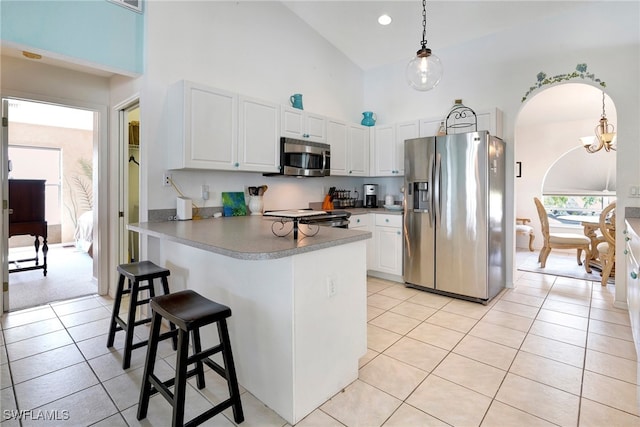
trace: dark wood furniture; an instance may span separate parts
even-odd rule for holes
[[[9,237],[17,235],[29,235],[34,236],[35,257],[10,261],[9,273],[29,270],[42,269],[45,277],[47,273],[47,254],[48,250],[47,239],[47,223],[45,219],[45,180],[25,180],[9,179]],[[42,247],[43,261],[41,265],[39,260],[40,236],[43,241]],[[34,262],[36,265],[20,266],[23,262]],[[14,267],[10,268],[12,263]]]
[[[244,417],[226,320],[231,316],[231,308],[210,300],[191,290],[184,290],[172,294],[160,296],[151,299],[152,321],[137,415],[138,421],[146,418],[151,395],[159,392],[172,406],[172,426],[193,426],[198,425],[220,413],[227,408],[232,407],[234,419],[237,424],[244,422]],[[205,388],[204,363],[227,381],[229,398],[221,402],[185,423],[184,419],[187,379],[193,376],[197,377],[196,384],[199,390]],[[178,327],[178,346],[175,377],[163,382],[154,372],[158,345],[161,338],[160,329],[163,318]],[[217,324],[219,344],[202,350],[200,332],[200,328],[212,324]],[[222,353],[224,367],[210,358],[217,353]],[[189,334],[192,334],[193,355],[189,356]],[[188,371],[188,366],[194,364],[194,368]]]
[[[164,294],[169,294],[168,277],[171,271],[161,267],[149,261],[144,261],[118,265],[119,278],[111,319],[107,342],[107,347],[113,347],[116,332],[125,330],[125,340],[123,360],[123,369],[130,368],[132,350],[147,345],[148,339],[133,343],[135,327],[151,322],[151,317],[136,320],[136,311],[138,306],[145,305],[155,296],[154,279],[160,279]],[[120,309],[123,297],[128,294],[130,298],[126,321],[120,317]],[[148,291],[148,298],[141,298],[142,291]],[[173,340],[174,351],[177,347],[177,339],[174,335]],[[175,331],[175,326],[171,324],[171,329]],[[124,285],[127,280],[128,286]]]

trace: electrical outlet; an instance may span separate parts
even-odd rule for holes
[[[204,200],[208,200],[209,198],[209,185],[202,185],[201,187],[202,199]]]
[[[167,173],[163,174],[163,186],[171,186],[171,174]]]
[[[630,186],[629,196],[635,198],[640,197],[640,187],[636,186]]]
[[[326,278],[327,292],[327,297],[331,297],[335,296],[336,292],[336,286],[335,281],[332,277],[328,277]]]

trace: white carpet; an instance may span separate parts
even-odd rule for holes
[[[523,251],[519,249],[516,255],[517,263],[517,270],[523,271],[567,277],[598,282],[601,282],[601,278],[600,271],[592,268],[592,273],[590,274],[585,271],[584,265],[578,265],[577,263],[575,250],[567,251],[552,250],[546,261],[546,268],[541,268],[538,262],[539,251],[530,252],[528,251]],[[609,279],[609,283],[614,283],[614,279]]]
[[[97,293],[97,281],[93,279],[93,260],[88,254],[73,247],[64,247],[60,245],[51,245],[49,249],[47,263],[47,276],[43,276],[43,270],[37,270],[9,273],[9,311],[42,305],[51,302],[73,298]],[[10,248],[9,259],[19,259],[32,256],[34,248]]]

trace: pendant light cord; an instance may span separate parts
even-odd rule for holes
[[[423,50],[424,48],[425,50],[427,42],[426,37],[426,0],[423,0],[422,2],[423,8],[422,17],[423,33],[422,40],[421,44]]]
[[[605,118],[606,120],[605,105],[605,93],[606,92],[602,91],[602,118]]]

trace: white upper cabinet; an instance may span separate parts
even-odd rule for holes
[[[331,147],[331,175],[342,176],[348,175],[347,171],[348,163],[347,155],[348,151],[348,126],[346,122],[339,121],[332,119],[327,119],[327,142]]]
[[[368,127],[355,124],[350,124],[348,128],[348,154],[347,152],[348,167],[347,174],[350,176],[369,176],[370,152],[370,131]]]
[[[278,172],[279,161],[280,105],[247,97],[187,81],[181,81],[169,88],[170,145],[169,150],[168,169],[236,170],[262,172]]]
[[[331,176],[368,176],[369,172],[369,128],[360,125],[348,123],[332,119],[327,119],[327,142],[331,147]]]
[[[480,131],[486,130],[492,135],[502,138],[503,136],[503,122],[502,111],[496,108],[486,110],[476,111],[477,125],[477,130]],[[420,136],[434,136],[436,135],[441,122],[445,122],[446,126],[446,117],[441,118],[420,119]],[[475,130],[472,128],[458,129],[456,133],[466,132]]]
[[[279,172],[280,113],[280,105],[256,99],[240,96],[239,101],[238,163],[238,170],[265,172]]]
[[[282,136],[297,139],[307,139],[311,141],[325,143],[327,139],[327,121],[326,117],[316,114],[306,112],[306,111],[286,106],[282,106],[281,118],[282,120]]]
[[[193,168],[200,169],[235,169],[237,146],[237,122],[238,100],[237,94],[228,92],[187,81],[180,81],[169,89],[169,115],[170,141],[168,165],[169,169]]]
[[[404,176],[404,140],[419,137],[419,121],[411,121],[399,123],[393,125],[377,126],[373,128],[374,135],[373,148],[374,146],[373,163],[373,176]]]

